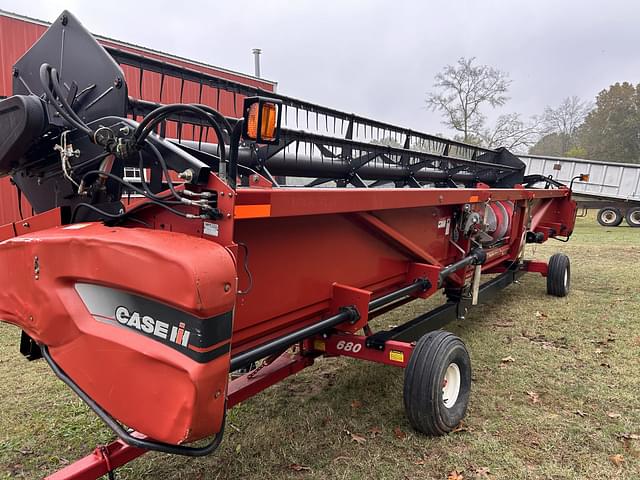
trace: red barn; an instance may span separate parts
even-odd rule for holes
[[[122,66],[131,97],[162,103],[199,102],[214,106],[226,116],[236,116],[241,109],[243,97],[229,92],[208,88],[201,89],[198,85],[192,82],[181,83],[174,78],[169,78],[161,82],[161,76],[148,71],[140,79],[140,70],[126,66]],[[32,46],[48,27],[49,23],[0,10],[0,99],[12,95],[12,68],[15,62]],[[97,36],[98,41],[103,45],[113,47],[211,75],[274,92],[277,83],[263,79],[217,67],[104,37]],[[0,183],[0,225],[19,220],[18,197],[16,188],[10,184],[9,178],[1,178]],[[31,208],[23,197],[23,213],[30,216]],[[176,125],[168,127],[167,135],[177,135]],[[190,138],[190,131],[183,131],[181,137]]]

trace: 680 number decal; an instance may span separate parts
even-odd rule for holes
[[[348,342],[344,340],[339,340],[336,345],[336,349],[341,351],[348,352],[356,353],[360,352],[362,348],[362,344],[349,341],[350,342]]]

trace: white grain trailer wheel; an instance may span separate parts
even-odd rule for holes
[[[634,227],[640,227],[640,207],[634,207],[627,210],[626,215],[626,220],[629,226]]]
[[[437,330],[426,334],[417,342],[405,371],[404,388],[403,392],[405,409],[409,422],[417,431],[431,435],[441,435],[451,432],[465,416],[471,390],[471,367],[469,355],[461,339],[448,332]]]
[[[604,207],[599,210],[597,214],[597,220],[600,225],[607,227],[614,227],[619,226],[622,222],[624,218],[623,214],[618,208],[612,207]]]
[[[547,293],[554,296],[563,297],[569,293],[571,276],[569,256],[561,253],[557,253],[552,255],[548,263],[547,284]]]

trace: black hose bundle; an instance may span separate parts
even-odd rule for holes
[[[95,134],[80,118],[72,108],[66,99],[61,87],[57,70],[45,62],[40,68],[40,79],[44,92],[46,98],[49,102],[60,115],[63,118],[73,127],[87,134],[93,141]]]
[[[160,107],[147,114],[136,128],[130,138],[116,142],[114,134],[106,127],[101,127],[94,131],[85,123],[73,109],[62,88],[57,70],[45,62],[40,69],[40,79],[46,100],[67,123],[71,127],[86,134],[93,143],[101,145],[105,150],[105,154],[94,158],[90,163],[97,159],[103,159],[108,155],[113,154],[120,158],[125,158],[137,154],[139,159],[139,165],[142,189],[118,176],[104,170],[90,170],[82,176],[80,189],[84,188],[85,182],[91,177],[114,180],[130,190],[148,199],[150,204],[158,205],[177,215],[187,218],[195,218],[201,216],[186,213],[172,207],[176,205],[190,205],[210,210],[214,210],[202,193],[198,195],[204,198],[196,200],[182,196],[176,189],[166,163],[160,151],[147,138],[158,125],[172,115],[187,112],[204,118],[214,131],[218,139],[220,162],[226,162],[225,131],[228,139],[232,133],[232,128],[227,119],[217,111],[205,105],[195,104],[173,104]],[[168,186],[170,195],[168,197],[154,194],[144,178],[144,158],[142,153],[145,148],[152,153],[160,167]],[[133,210],[139,210],[142,206],[136,207],[130,211],[115,214],[101,209],[90,203],[83,202],[76,204],[71,216],[71,222],[75,221],[78,211],[83,208],[94,211],[108,220],[122,220],[129,217]]]

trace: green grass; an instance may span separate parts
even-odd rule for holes
[[[573,238],[567,245],[552,241],[529,251],[529,257],[545,259],[558,250],[567,253],[572,259],[572,292],[564,299],[546,296],[544,279],[532,273],[523,277],[520,284],[511,285],[490,304],[474,310],[465,321],[452,324],[449,328],[466,342],[472,357],[473,373],[472,397],[462,431],[434,439],[412,432],[404,415],[402,403],[403,370],[349,359],[321,359],[313,367],[273,387],[231,411],[226,437],[219,452],[200,460],[149,453],[118,471],[119,478],[259,479],[278,478],[305,479],[444,479],[455,469],[466,479],[640,479],[640,440],[624,438],[640,431],[640,324],[636,315],[640,302],[640,231],[624,226],[605,230],[592,217],[580,220]],[[27,362],[18,353],[19,330],[2,323],[0,333],[0,478],[39,478],[90,452],[95,445],[108,442],[113,436],[51,372],[43,361]],[[434,304],[433,300],[409,305],[386,316],[380,323],[397,324]],[[620,454],[625,462],[616,467],[609,457]],[[367,438],[363,444],[352,441],[351,433]],[[513,362],[500,361],[511,355]]]

